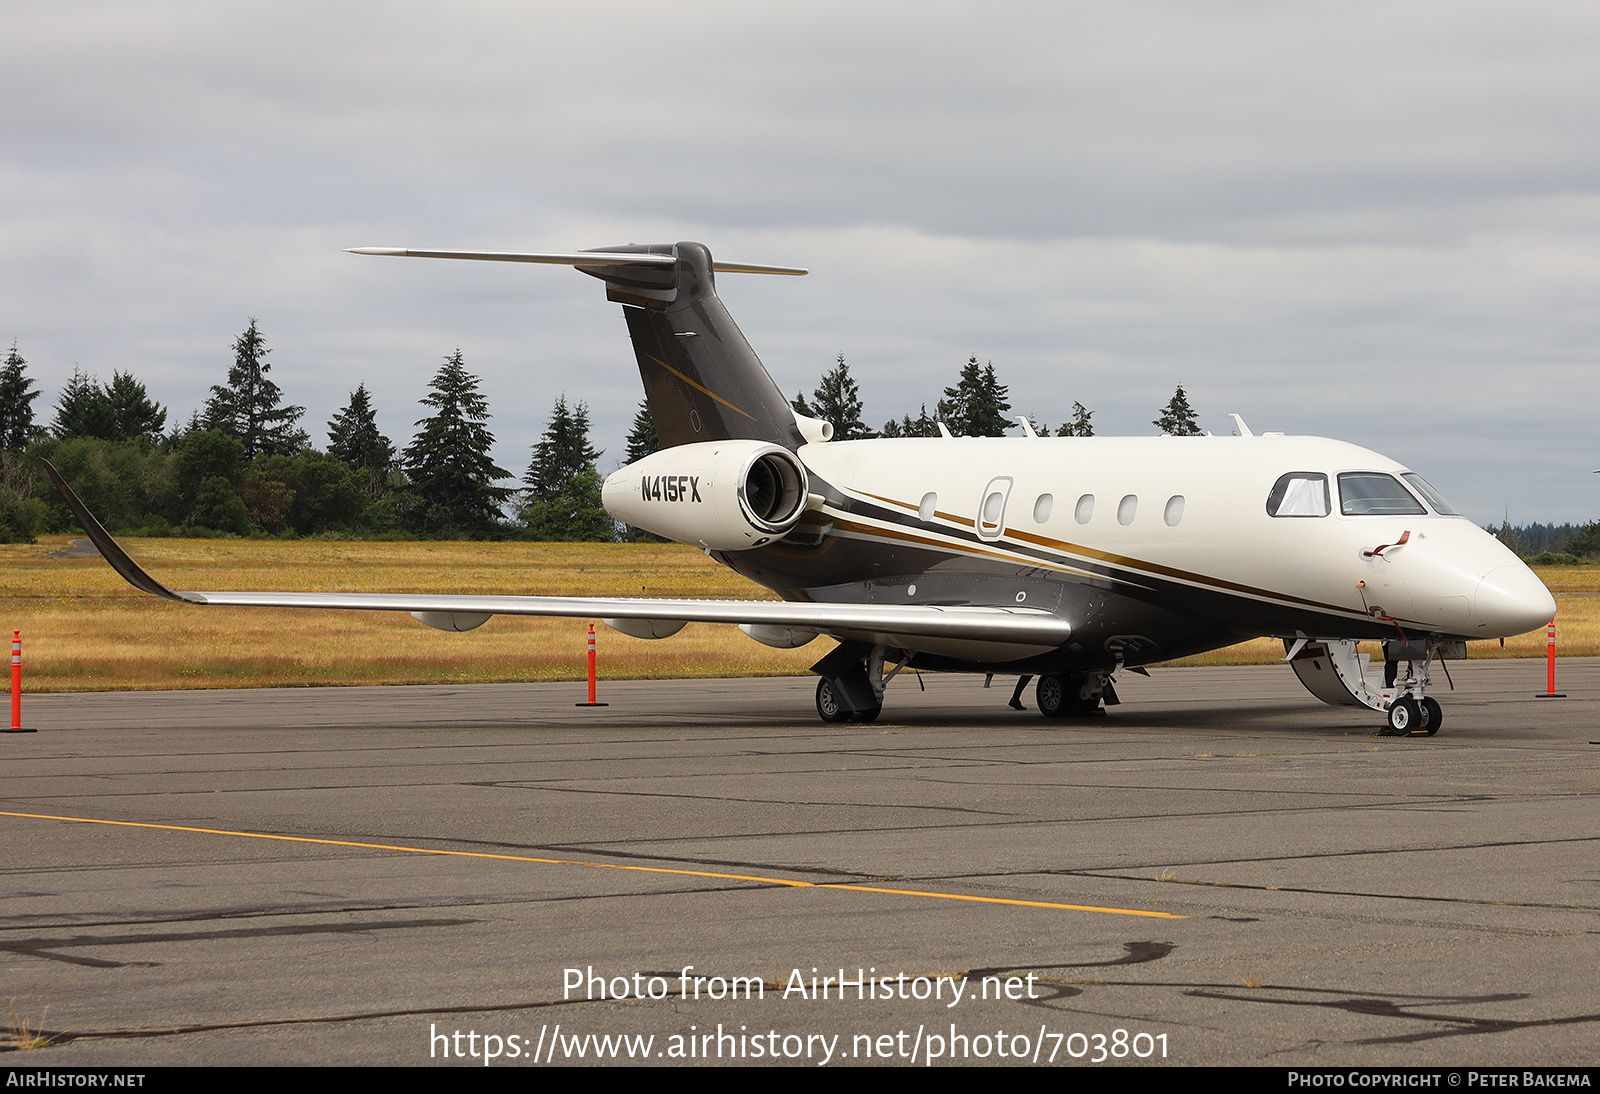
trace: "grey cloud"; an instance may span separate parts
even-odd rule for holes
[[[729,305],[786,390],[808,388],[841,350],[856,365],[874,422],[932,401],[970,353],[994,359],[1019,408],[1057,422],[1082,398],[1106,429],[1140,434],[1180,378],[1214,430],[1238,409],[1256,426],[1343,436],[1413,462],[1479,515],[1579,519],[1594,515],[1594,486],[1546,472],[1593,462],[1600,214],[1591,112],[1600,80],[1600,15],[1571,4],[1129,5],[341,5],[10,5],[0,20],[10,50],[0,97],[0,335],[15,336],[52,388],[78,363],[95,372],[131,366],[181,418],[223,374],[228,344],[250,314],[263,320],[280,381],[318,427],[364,379],[392,436],[408,435],[427,376],[458,343],[485,378],[504,466],[520,469],[556,394],[589,400],[606,449],[617,455],[639,388],[618,318],[593,285],[566,272],[355,258],[337,250],[350,245],[577,247],[627,240],[705,239],[720,256],[813,265],[808,280],[723,279]]]

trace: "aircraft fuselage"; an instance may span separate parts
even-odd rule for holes
[[[1409,469],[1368,449],[1322,438],[1271,435],[1244,437],[891,439],[807,444],[797,452],[811,475],[812,505],[784,539],[752,550],[715,553],[727,565],[788,599],[831,603],[1023,606],[1062,615],[1073,625],[1072,640],[1061,649],[909,638],[903,648],[967,664],[1030,662],[1070,669],[1159,662],[1258,636],[1377,639],[1409,635],[1483,640],[1525,633],[1551,618],[1555,603],[1537,577],[1508,549],[1464,517],[1439,514],[1413,484],[1404,486],[1412,513],[1346,513],[1340,475],[1380,474],[1399,484]],[[1276,483],[1294,473],[1323,477],[1328,495],[1323,515],[1271,515],[1267,504]]]

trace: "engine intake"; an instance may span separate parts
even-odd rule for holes
[[[682,445],[665,449],[614,472],[604,482],[601,501],[613,518],[668,538],[714,550],[742,550],[759,547],[789,532],[804,510],[809,492],[806,468],[792,452],[775,444],[752,440],[729,440]]]

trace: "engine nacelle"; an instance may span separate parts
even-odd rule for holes
[[[804,511],[808,496],[808,475],[803,465],[792,452],[775,444],[748,439],[696,443],[664,449],[612,473],[602,486],[603,507],[616,519],[664,537],[714,550],[733,551],[761,546],[785,535]]]

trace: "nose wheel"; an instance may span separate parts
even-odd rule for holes
[[[1437,732],[1442,722],[1442,707],[1432,696],[1419,699],[1407,696],[1394,700],[1388,711],[1388,736],[1431,736]]]

